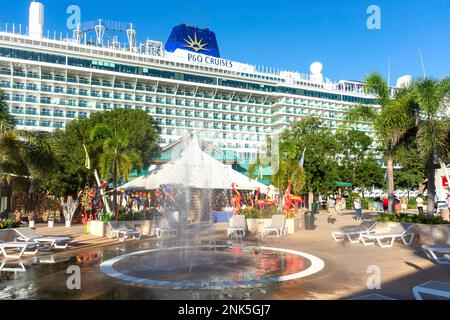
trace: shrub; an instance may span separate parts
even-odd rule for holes
[[[379,217],[374,219],[375,221],[382,222],[398,222],[407,223],[426,224],[431,225],[450,224],[450,222],[448,222],[441,219],[443,218],[439,216],[435,216],[431,219],[428,219],[426,215],[414,215],[402,214],[398,215],[392,214],[387,214],[383,213]]]
[[[418,198],[414,197],[410,197],[412,198],[409,198],[408,203],[408,209],[417,209],[417,204],[416,199]]]
[[[6,220],[0,221],[0,230],[3,229],[7,229],[16,228],[18,226],[14,221],[7,219]]]
[[[261,210],[254,208],[246,208],[241,210],[241,215],[243,215],[248,219],[270,219],[273,217],[272,216],[280,214],[277,207],[275,206],[270,206]]]

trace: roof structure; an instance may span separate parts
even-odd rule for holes
[[[177,154],[173,152],[171,161],[156,167],[145,175],[126,184],[121,187],[126,190],[153,190],[158,188],[162,185],[177,186],[199,189],[213,189],[224,190],[231,189],[232,184],[235,182],[240,190],[253,190],[258,187],[265,191],[267,186],[240,173],[234,170],[228,165],[226,165],[215,159],[205,152],[200,149],[198,137],[195,136],[185,139]]]

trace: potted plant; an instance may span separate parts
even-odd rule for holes
[[[27,216],[29,224],[29,228],[35,228],[35,215],[33,211],[29,211],[27,214]]]
[[[47,222],[48,220],[48,228],[54,228],[55,212],[52,210],[51,209],[48,213]]]
[[[72,223],[73,218],[75,214],[77,207],[78,209],[79,202],[78,200],[74,200],[73,197],[69,196],[66,202],[64,198],[59,199],[61,200],[61,205],[63,212],[63,216],[64,214],[66,228],[70,228]]]

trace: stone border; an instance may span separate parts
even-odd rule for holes
[[[224,246],[210,246],[188,247],[176,247],[165,249],[155,249],[136,252],[127,254],[113,258],[102,263],[100,266],[102,272],[111,277],[124,281],[149,286],[172,287],[181,287],[213,289],[217,288],[232,287],[254,286],[288,281],[303,278],[320,272],[325,266],[325,262],[318,257],[305,253],[293,250],[267,247],[260,247],[250,246],[244,248],[255,250],[255,249],[272,251],[296,255],[307,259],[311,262],[311,266],[305,270],[294,274],[258,280],[254,280],[226,282],[182,282],[162,281],[135,277],[121,273],[114,269],[114,264],[126,258],[159,251],[162,250],[174,250],[192,248],[233,248],[233,246],[222,245]]]

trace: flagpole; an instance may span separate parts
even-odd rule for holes
[[[107,214],[111,214],[111,210],[110,209],[109,204],[106,197],[105,190],[102,189],[102,185],[101,182],[97,169],[94,169],[94,175],[97,183],[100,190],[100,194],[103,200],[106,211]],[[85,167],[89,170],[91,170],[91,165],[88,151],[86,145],[83,144],[84,149],[86,154],[86,158]]]

